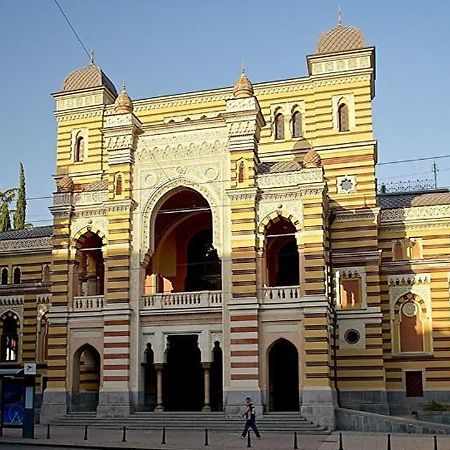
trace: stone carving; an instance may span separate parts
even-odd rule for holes
[[[388,285],[391,286],[407,285],[409,286],[417,284],[421,284],[430,283],[430,278],[431,280],[430,274],[407,274],[405,275],[394,275],[388,276]]]
[[[375,208],[371,209],[368,208],[360,211],[359,210],[349,211],[337,211],[335,221],[338,222],[352,222],[367,221],[376,222],[379,214],[379,209]]]
[[[72,197],[71,193],[70,192],[66,193],[62,193],[55,193],[53,196],[53,206],[64,206],[71,205]]]
[[[23,305],[24,303],[24,296],[22,295],[12,295],[8,296],[0,296],[0,306],[4,306]]]
[[[228,100],[227,103],[227,111],[231,112],[242,111],[253,110],[257,109],[257,102],[255,98],[253,97],[247,97],[249,98],[232,99]]]
[[[236,136],[251,135],[256,133],[257,129],[255,120],[250,120],[246,121],[228,122],[227,125],[231,137]]]
[[[107,201],[108,197],[108,191],[88,191],[84,192],[74,193],[73,198],[73,203],[75,206],[88,205],[96,205],[101,204],[106,201]]]
[[[52,237],[42,237],[40,238],[34,238],[15,240],[8,240],[0,241],[0,252],[7,252],[15,250],[47,250],[51,249],[52,245]]]
[[[417,221],[445,218],[450,218],[450,205],[434,205],[432,206],[419,206],[407,208],[389,209],[385,209],[381,211],[381,223],[392,222]]]
[[[74,240],[76,240],[86,232],[91,231],[100,235],[104,236],[108,236],[108,221],[107,217],[98,217],[84,218],[73,218],[71,225],[71,235]]]
[[[132,116],[127,114],[127,115],[123,114],[125,115],[114,115],[106,116],[105,119],[105,127],[112,127],[117,126],[132,125],[133,121],[133,120]]]
[[[363,69],[370,68],[370,60],[369,56],[364,56],[360,57],[355,57],[347,58],[331,61],[321,62],[317,62],[312,64],[312,74],[314,75],[341,71],[359,69]]]
[[[0,305],[0,317],[9,312],[15,313],[19,318],[20,323],[23,324],[23,306],[21,305],[10,305],[12,306],[4,305]]]
[[[84,119],[99,118],[101,118],[102,114],[102,110],[100,109],[97,111],[81,112],[70,114],[57,113],[56,115],[57,121],[58,123],[68,121],[76,121]]]
[[[323,173],[322,168],[307,168],[299,171],[269,174],[262,174],[257,176],[257,181],[258,187],[262,188],[279,187],[296,185],[308,183],[322,182],[323,178]]]
[[[129,148],[133,146],[133,141],[134,137],[131,134],[129,135],[114,136],[106,138],[106,146],[108,150],[116,149]],[[116,116],[119,117],[126,117],[124,116]]]

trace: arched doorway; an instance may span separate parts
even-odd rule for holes
[[[295,236],[296,230],[295,226],[286,218],[279,216],[268,224],[265,229],[266,243],[266,247],[265,251],[266,257],[267,285],[272,287],[279,286],[296,286],[300,284],[299,275],[299,255]]]
[[[213,355],[213,360],[211,368],[211,411],[223,411],[223,354],[222,350],[218,341],[214,342]]]
[[[98,351],[90,345],[86,344],[78,349],[75,353],[73,360],[73,375],[72,398],[71,406],[73,411],[96,411],[98,403],[100,384],[100,370],[101,360]]]
[[[278,339],[271,347],[268,353],[269,365],[269,407],[270,411],[299,411],[299,384],[298,361],[298,353],[296,348],[292,343],[285,339]]]
[[[144,409],[151,411],[155,409],[156,405],[157,384],[156,375],[156,371],[154,367],[154,353],[152,349],[151,344],[147,344],[145,352],[144,373]]]
[[[193,292],[215,290],[221,290],[221,263],[216,251],[213,246],[213,230],[211,209],[206,199],[199,193],[191,188],[177,188],[167,195],[159,208],[155,221],[154,228],[155,251],[146,269],[145,294],[149,295],[159,293]]]
[[[174,335],[168,337],[167,363],[165,373],[166,380],[164,384],[166,404],[165,409],[169,411],[199,411],[202,409],[204,400],[204,393],[203,370],[201,364],[201,354],[198,344],[198,335]]]

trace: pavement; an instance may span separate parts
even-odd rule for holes
[[[3,435],[0,439],[0,450],[5,449],[17,450],[72,449],[76,448],[85,450],[112,449],[143,450],[197,450],[205,448],[205,431],[181,430],[174,430],[170,429],[166,431],[166,444],[162,444],[162,431],[127,430],[126,442],[123,442],[123,430],[115,429],[104,429],[89,427],[87,440],[84,440],[84,427],[52,426],[50,430],[50,439],[47,439],[47,426],[36,426],[34,439],[21,439],[21,429],[4,429]],[[343,448],[339,449],[339,433],[333,433],[329,435],[298,435],[298,450],[387,450],[387,434],[378,433],[342,432]],[[251,448],[264,450],[285,450],[294,448],[294,437],[292,433],[262,433],[262,439],[258,440],[251,434]],[[393,434],[391,438],[391,450],[435,450],[433,436],[427,435],[415,435]],[[247,439],[241,440],[239,434],[227,432],[209,431],[208,436],[208,448],[212,450],[245,449],[248,444]],[[438,450],[450,450],[450,436],[437,436]]]

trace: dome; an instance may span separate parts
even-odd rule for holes
[[[74,184],[72,178],[67,174],[57,182],[57,191],[60,192],[72,192],[74,188]]]
[[[309,168],[320,167],[321,165],[321,161],[320,157],[317,152],[313,149],[310,149],[306,154],[303,160],[303,165],[305,168]]]
[[[124,88],[119,94],[116,99],[114,105],[114,112],[119,114],[124,113],[129,113],[133,112],[133,104],[131,99]]]
[[[246,75],[244,71],[243,71],[240,76],[239,78],[234,85],[233,94],[235,98],[239,98],[252,97],[254,94],[253,88],[252,84]]]
[[[363,33],[359,29],[342,25],[340,22],[336,27],[323,33],[320,37],[317,43],[316,53],[322,54],[327,53],[341,52],[363,48],[365,47],[365,41]]]
[[[114,85],[111,81],[105,74],[96,64],[91,62],[91,63],[84,67],[73,71],[65,78],[62,88],[62,92],[93,88],[104,86],[110,90],[114,95],[118,95]]]

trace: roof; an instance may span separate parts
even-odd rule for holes
[[[259,173],[263,174],[272,173],[292,172],[301,170],[302,168],[301,164],[295,161],[278,161],[276,162],[267,162],[259,164]]]
[[[48,237],[52,236],[53,232],[53,226],[43,226],[39,227],[33,227],[27,228],[20,230],[15,230],[0,232],[0,241],[9,240],[29,239],[35,238]]]
[[[435,191],[427,191],[396,193],[378,194],[378,205],[383,209],[390,209],[423,206],[429,206],[445,204],[450,204],[450,191],[446,190],[439,190]]]
[[[72,71],[65,79],[61,91],[66,92],[84,89],[94,88],[103,86],[110,90],[117,97],[117,92],[115,87],[111,80],[106,75],[95,63],[91,63],[86,66]]]
[[[317,53],[321,54],[326,53],[342,52],[344,51],[360,49],[365,47],[365,41],[363,33],[358,29],[353,27],[345,26],[339,23],[336,27],[323,33],[320,37],[317,44]]]

